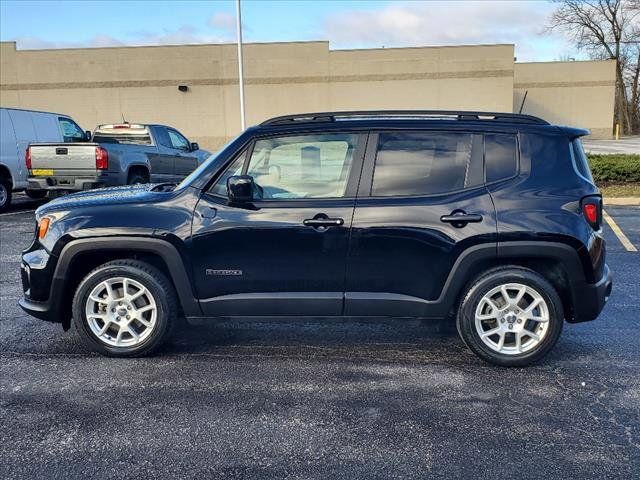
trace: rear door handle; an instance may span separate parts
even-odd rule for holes
[[[468,214],[461,210],[454,210],[450,215],[444,215],[440,217],[441,222],[448,223],[457,228],[461,228],[465,226],[469,223],[478,223],[483,220],[483,216],[478,214]]]

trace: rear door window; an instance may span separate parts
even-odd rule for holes
[[[460,190],[478,183],[472,174],[472,165],[473,135],[468,133],[446,132],[392,132],[379,134],[372,188],[372,196],[411,196],[440,194]]]
[[[518,161],[516,136],[509,134],[485,134],[485,162],[486,182],[489,183],[515,176],[518,170]]]

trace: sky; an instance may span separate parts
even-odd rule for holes
[[[545,33],[545,22],[556,6],[544,0],[495,1],[491,0],[471,1],[390,1],[242,0],[243,33],[245,42],[266,42],[328,40],[332,49],[514,43],[518,61],[549,61],[582,57],[562,35]],[[54,1],[0,0],[0,41],[17,41],[17,49],[106,47],[110,46],[215,43],[234,42],[236,33],[235,0],[129,1],[122,0],[102,1]]]

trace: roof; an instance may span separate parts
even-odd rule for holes
[[[541,118],[530,115],[501,112],[467,111],[456,110],[372,110],[368,111],[345,111],[304,113],[275,117],[262,122],[261,126],[301,124],[315,122],[333,122],[351,120],[443,120],[494,122],[540,125],[549,125],[549,123]]]

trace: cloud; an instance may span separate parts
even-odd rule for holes
[[[175,30],[165,30],[161,32],[152,32],[144,31],[132,32],[131,38],[126,44],[133,45],[171,45],[192,44],[215,43],[225,43],[230,41],[234,38],[230,35],[209,34],[200,32],[197,28],[189,25],[184,25]]]
[[[32,36],[22,36],[15,39],[18,49],[26,50],[35,49],[51,49],[74,48],[101,47],[121,46],[125,44],[117,39],[108,35],[97,35],[84,41],[62,42],[64,41],[51,41]]]
[[[51,41],[33,36],[25,36],[16,38],[17,48],[22,50],[37,49],[87,48],[127,46],[174,45],[191,44],[224,43],[232,41],[234,37],[230,34],[214,34],[202,33],[195,27],[188,25],[184,25],[174,30],[164,30],[160,32],[146,31],[142,30],[128,33],[125,38],[117,38],[107,35],[97,35],[88,39],[69,42]]]
[[[535,54],[535,44],[539,41],[547,19],[555,6],[546,2],[534,1],[461,1],[457,2],[425,1],[400,2],[388,4],[381,8],[344,11],[325,17],[322,27],[323,35],[328,38],[334,47],[342,48],[359,47],[445,45],[507,43],[516,43],[518,54],[527,57]],[[565,52],[560,48],[559,55]]]
[[[222,12],[216,12],[209,20],[208,24],[212,27],[221,29],[226,30],[235,30],[236,26],[236,21],[235,16],[228,13]]]

